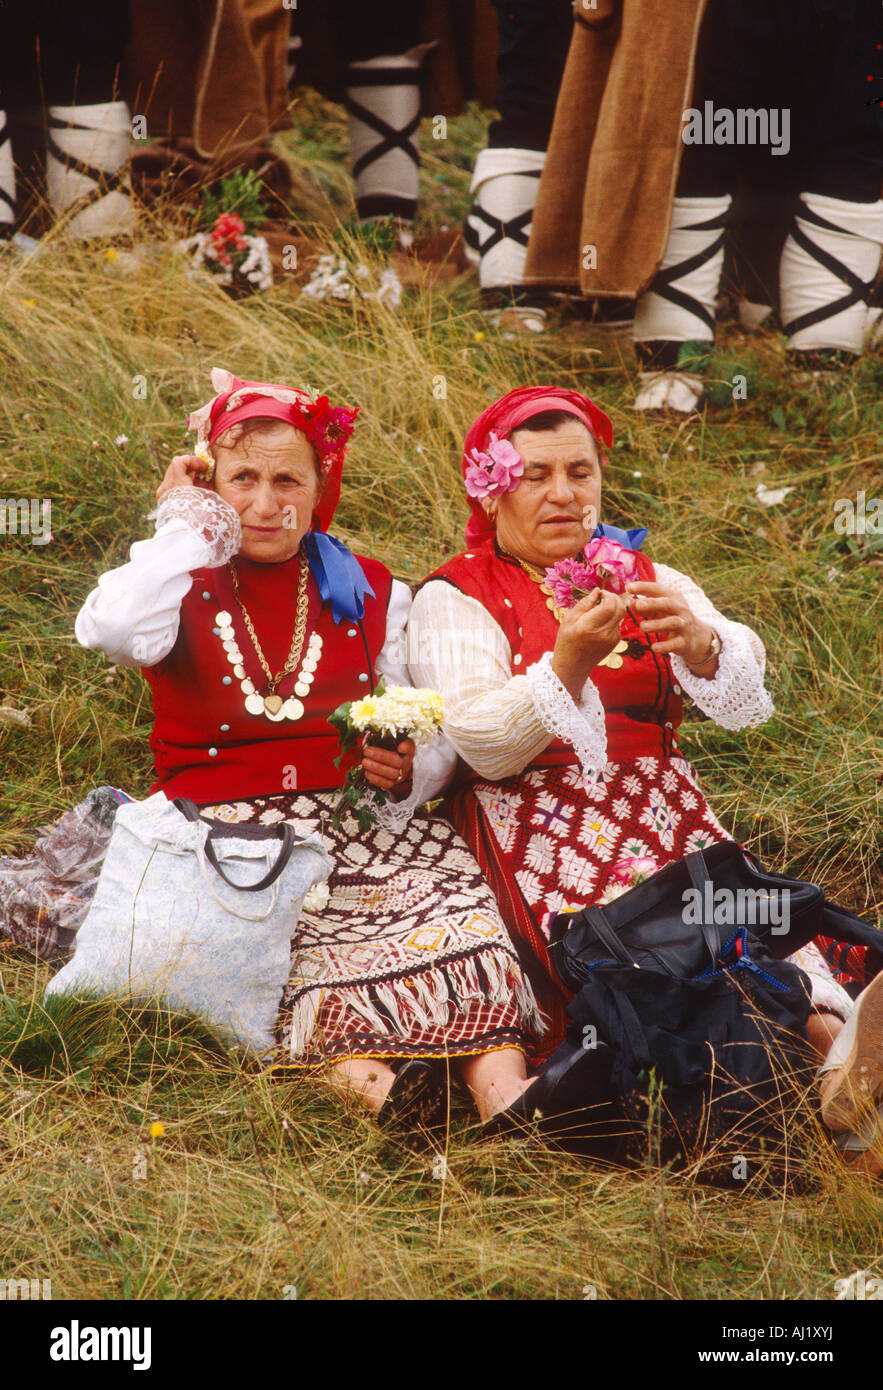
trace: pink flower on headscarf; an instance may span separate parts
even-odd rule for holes
[[[318,398],[315,404],[315,417],[305,432],[322,456],[333,453],[339,448],[347,444],[353,432],[354,423],[358,410],[345,407],[330,407],[327,396]]]
[[[468,464],[465,474],[465,485],[468,495],[473,498],[498,497],[516,488],[524,470],[523,460],[508,440],[500,439],[495,433],[491,433],[489,443],[485,452],[474,448],[470,451]]]

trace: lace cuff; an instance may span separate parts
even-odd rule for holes
[[[751,646],[740,625],[718,618],[711,622],[722,643],[716,674],[710,679],[696,675],[676,653],[671,654],[672,669],[676,679],[698,707],[723,728],[733,731],[748,727],[756,727],[767,721],[774,712],[774,705],[763,685],[763,675]]]
[[[406,828],[414,812],[427,802],[440,795],[453,774],[456,766],[456,752],[440,734],[434,740],[417,748],[412,768],[412,791],[404,798],[379,803],[371,792],[372,808],[379,824],[393,833],[399,833]]]
[[[547,731],[571,744],[576,752],[584,772],[603,770],[607,762],[606,724],[600,697],[594,683],[588,680],[583,688],[579,705],[575,703],[551,667],[551,652],[546,652],[542,658],[525,672],[528,689],[537,717]]]
[[[381,803],[372,795],[370,799],[373,811],[378,825],[392,833],[399,834],[406,829],[415,811],[425,802],[426,798],[419,796],[419,790],[415,787],[407,797],[396,801],[391,799]]]
[[[156,512],[156,528],[157,532],[174,520],[181,519],[206,542],[208,549],[204,565],[210,568],[222,566],[237,553],[241,544],[241,524],[236,510],[215,492],[191,485],[173,488],[162,497]]]

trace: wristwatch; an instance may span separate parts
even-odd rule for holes
[[[695,664],[700,666],[707,664],[714,658],[718,656],[722,647],[721,639],[713,629],[712,631],[711,641],[708,650],[703,658]]]

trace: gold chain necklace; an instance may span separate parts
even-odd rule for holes
[[[267,678],[265,695],[260,694],[245,672],[242,654],[235,636],[230,613],[225,610],[216,613],[217,631],[229,662],[245,696],[245,709],[253,715],[265,715],[275,722],[283,719],[296,720],[302,717],[304,710],[303,700],[291,696],[285,699],[277,693],[278,684],[296,669],[303,649],[308,611],[307,585],[309,566],[301,555],[299,562],[299,571],[295,626],[289,653],[283,668],[273,677],[259,642],[250,617],[241,599],[237,571],[233,562],[229,563],[235,597],[260,664]],[[294,689],[296,697],[309,695],[322,649],[322,638],[317,632],[310,635],[307,650]]]
[[[560,625],[565,612],[556,603],[553,592],[546,579],[545,574],[517,557],[513,557],[521,567],[540,588],[543,593],[547,595],[546,605]],[[621,639],[610,653],[595,664],[613,669],[619,669],[623,664],[623,654],[628,648],[628,642]]]

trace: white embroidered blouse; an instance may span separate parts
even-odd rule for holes
[[[123,666],[152,666],[170,653],[177,639],[182,601],[192,585],[192,571],[224,565],[238,550],[241,542],[240,520],[234,509],[215,493],[197,487],[180,487],[165,494],[156,514],[156,535],[131,546],[129,563],[102,575],[77,616],[75,627],[76,638],[84,647],[103,650],[115,664]],[[456,756],[442,736],[417,750],[414,764],[412,792],[404,799],[379,809],[389,812],[379,819],[398,826],[417,807],[440,794],[450,775]],[[376,673],[394,684],[411,685],[405,659],[405,631],[412,600],[408,586],[393,579],[388,607],[386,640],[376,662]]]
[[[431,580],[420,589],[412,605],[408,634],[408,654],[413,682],[439,690],[445,701],[445,732],[452,745],[475,771],[491,781],[520,773],[557,735],[572,744],[585,771],[604,769],[608,758],[604,713],[596,686],[588,679],[576,703],[551,669],[551,651],[523,672],[512,676],[512,652],[503,631],[483,605],[443,580]],[[676,681],[702,711],[720,725],[731,730],[762,724],[773,714],[774,706],[764,687],[765,654],[762,642],[749,627],[723,617],[693,580],[666,565],[655,564],[658,584],[682,593],[696,617],[712,626],[722,641],[717,671],[711,679],[696,676],[676,654],[671,659]]]

